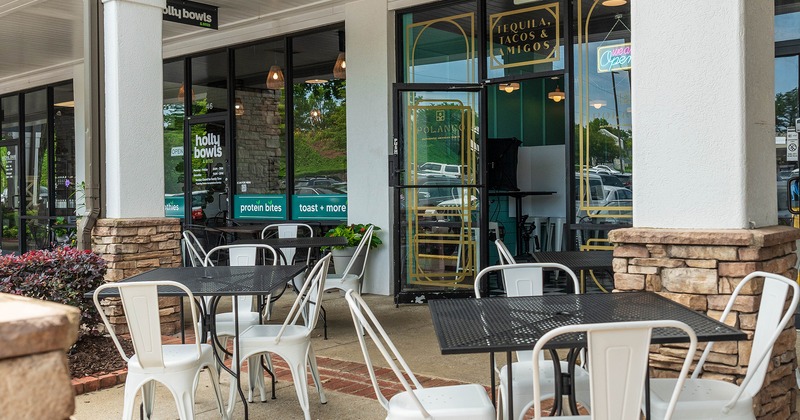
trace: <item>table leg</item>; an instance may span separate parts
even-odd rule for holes
[[[507,393],[507,404],[508,420],[514,420],[513,399],[513,388],[512,373],[513,369],[512,352],[508,350],[507,355],[507,382],[508,386]]]
[[[563,402],[563,395],[565,379],[562,375],[559,357],[555,349],[550,349],[551,361],[554,367],[553,373],[554,383],[554,402],[549,415],[552,417],[562,415],[564,411]]]
[[[649,357],[648,359],[645,380],[645,419],[651,419],[651,411],[650,406],[651,402],[650,397],[650,384],[649,363]]]
[[[497,408],[496,394],[495,362],[494,352],[490,352],[490,374],[491,392],[492,404]]]
[[[185,315],[183,302],[183,298],[181,298],[180,301],[180,312],[181,334],[181,344],[186,344],[185,339]],[[195,332],[196,336],[198,333],[196,330]]]
[[[580,353],[579,349],[570,349],[567,360],[569,364],[568,369],[568,376],[570,380],[568,398],[570,409],[573,415],[579,415],[578,410],[576,398],[575,381],[572,379],[575,378],[575,367],[577,360],[577,358]]]
[[[239,333],[240,335],[238,320],[239,322],[238,311],[238,307],[239,303],[237,298],[234,296],[233,302],[234,324],[234,354],[237,356],[233,358],[232,362],[235,363],[236,381],[238,392],[242,400],[244,408],[244,419],[247,420],[249,417],[247,400],[245,398],[241,385],[241,363],[237,360],[241,358],[241,350],[239,344]],[[249,366],[249,370],[255,367]]]

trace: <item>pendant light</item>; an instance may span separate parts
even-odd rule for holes
[[[607,102],[604,100],[594,100],[589,102],[589,105],[595,108],[595,109],[599,109],[602,107],[607,105]]]
[[[276,90],[284,88],[285,79],[280,66],[276,65],[272,65],[269,70],[267,78],[266,85],[268,89]]]
[[[183,102],[185,98],[185,85],[182,83],[180,87],[178,92],[177,99]],[[191,99],[193,103],[195,99],[195,95],[193,89],[191,91]]]
[[[339,45],[339,51],[333,70],[333,77],[336,79],[346,79],[346,63],[345,44],[344,31],[338,31]]]
[[[560,90],[558,85],[557,85],[554,91],[548,93],[548,98],[553,100],[553,101],[557,103],[564,99],[566,97],[565,93]]]
[[[234,111],[236,116],[243,116],[245,112],[242,99],[240,98],[236,98],[235,101],[234,107]]]
[[[610,7],[614,7],[621,6],[627,4],[627,0],[604,0],[602,3],[603,6]]]
[[[498,85],[499,90],[504,91],[507,93],[511,93],[519,89],[520,89],[520,84],[516,82],[511,82],[509,83],[502,83]]]

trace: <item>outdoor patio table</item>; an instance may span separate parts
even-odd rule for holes
[[[601,270],[611,272],[612,268],[613,251],[608,251],[601,250],[597,251],[555,251],[537,252],[532,254],[535,261],[539,263],[556,263],[561,264],[569,268],[574,272],[586,270]],[[584,279],[581,275],[581,292],[585,291]]]
[[[443,355],[454,354],[506,352],[509,366],[512,362],[512,352],[532,349],[536,342],[547,332],[564,325],[670,319],[682,321],[695,330],[699,341],[733,341],[745,339],[746,334],[711,318],[651,292],[630,292],[626,293],[548,295],[524,297],[500,297],[476,299],[452,299],[430,300],[429,304],[434,328]],[[656,344],[689,342],[688,336],[674,329],[655,329],[652,334],[651,343]],[[575,349],[585,347],[585,335],[565,335],[550,341],[544,348],[551,349]],[[508,391],[508,411],[510,417],[513,412],[512,391]],[[556,403],[560,402],[561,388],[556,384]],[[575,409],[574,392],[570,392],[570,406]],[[511,369],[507,369],[509,389],[512,385]],[[492,369],[492,391],[494,396],[494,370]],[[649,417],[649,397],[647,401]]]
[[[283,286],[290,280],[308,268],[305,264],[288,265],[228,266],[159,268],[125,279],[123,283],[139,282],[159,280],[170,280],[183,284],[197,297],[213,297],[210,306],[207,311],[205,305],[199,304],[202,312],[203,324],[210,326],[212,340],[217,340],[214,321],[217,303],[221,297],[247,295],[266,295]],[[235,367],[232,369],[222,364],[223,356],[217,353],[215,345],[215,356],[222,367],[233,376],[237,384],[239,394],[244,404],[244,418],[248,419],[248,406],[239,380],[241,367],[239,363],[234,363]],[[238,313],[238,299],[233,299],[234,326],[235,330],[234,345],[237,350],[239,346]],[[180,297],[185,295],[179,288],[168,287],[158,287],[159,296],[173,296]],[[107,289],[98,296],[102,298],[119,296],[115,289]],[[195,332],[198,338],[205,335]],[[85,295],[91,298],[92,292]]]

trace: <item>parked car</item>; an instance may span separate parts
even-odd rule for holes
[[[606,165],[596,165],[588,169],[588,171],[593,173],[613,175],[619,175],[623,173],[610,167]]]
[[[463,173],[463,166],[461,165],[432,162],[426,162],[419,166],[418,171],[418,175],[440,175],[453,178],[460,178]]]
[[[606,206],[609,202],[620,201],[624,201],[631,202],[632,198],[632,191],[626,188],[614,186],[604,185],[603,188],[604,192],[604,196],[599,206]]]
[[[625,188],[626,187],[621,179],[616,175],[598,173],[602,180],[604,186],[609,186],[620,187]]]
[[[295,195],[341,195],[346,193],[330,186],[315,186],[313,187],[295,187]]]

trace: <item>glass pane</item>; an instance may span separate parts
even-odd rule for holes
[[[55,180],[54,191],[55,207],[52,215],[63,219],[57,219],[56,224],[74,225],[74,220],[76,205],[76,192],[75,175],[76,171],[75,152],[75,117],[73,85],[71,84],[57,86],[53,87],[54,101],[53,109],[54,117],[53,133],[54,137],[54,170]]]
[[[235,49],[235,104],[236,132],[236,189],[234,199],[234,217],[238,219],[285,219],[287,214],[286,207],[286,169],[287,157],[285,93],[285,42],[280,40]]]
[[[228,72],[228,53],[224,51],[203,56],[191,58],[192,81],[191,86],[192,104],[191,115],[200,115],[218,112],[224,112],[228,110],[227,84]],[[184,91],[184,95],[188,93]]]
[[[183,218],[185,214],[184,195],[185,172],[184,165],[184,131],[185,111],[184,98],[181,93],[184,89],[184,61],[165,62],[163,72],[164,76],[163,87],[163,103],[162,107],[164,132],[164,165],[165,217]]]
[[[559,99],[558,103],[549,97],[551,92],[561,91],[564,84],[562,76],[552,78],[540,78],[521,81],[514,84],[502,84],[490,86],[487,92],[489,115],[488,121],[489,133],[489,141],[494,138],[507,138],[514,137],[522,141],[522,146],[564,145],[565,127],[565,102]]]
[[[472,92],[402,92],[403,109],[399,111],[402,124],[401,140],[405,187],[401,193],[401,267],[402,291],[419,290],[471,290],[479,264],[479,193],[476,187],[479,157],[478,148],[479,94]]]
[[[25,111],[24,141],[25,153],[25,214],[28,218],[25,223],[26,229],[25,241],[27,250],[46,248],[49,244],[48,220],[35,218],[49,216],[49,203],[48,178],[50,168],[48,164],[48,149],[47,92],[43,89],[24,95]]]
[[[0,215],[2,215],[2,222],[0,234],[2,238],[2,243],[0,246],[0,251],[4,254],[10,252],[19,252],[19,241],[18,237],[20,221],[18,216],[19,202],[18,176],[19,172],[17,155],[18,147],[14,145],[8,145],[4,146],[0,146],[0,162],[2,162],[3,169],[0,178],[0,189],[3,193],[0,196]],[[6,119],[3,122],[3,133],[6,134]],[[11,129],[10,123],[8,129]]]
[[[775,28],[775,40],[776,42],[800,39],[800,3],[796,0],[775,0],[775,18],[774,22]]]
[[[476,2],[468,1],[402,15],[403,44],[404,82],[409,83],[473,83],[478,81],[477,68],[476,47],[475,43],[477,26],[476,17]]]
[[[798,176],[798,161],[787,161],[787,139],[790,129],[796,125],[796,121],[800,116],[798,112],[798,81],[800,77],[800,57],[795,56],[781,57],[775,59],[775,107],[776,123],[775,132],[776,140],[775,145],[776,149],[777,191],[778,214],[779,224],[792,225],[792,218],[786,198],[787,190],[787,185],[789,178]]]
[[[631,196],[632,146],[630,76],[631,72],[630,27],[630,3],[620,6],[605,6],[598,0],[587,2],[576,2],[579,30],[576,57],[576,105],[575,116],[577,124],[575,155],[576,161],[576,196],[577,222],[588,223],[629,223],[632,216],[632,200],[619,198]]]
[[[560,1],[553,1],[545,3],[514,0],[488,0],[487,5],[487,27],[488,32],[487,65],[489,78],[498,78],[515,75],[563,69],[563,46]]]
[[[192,223],[199,224],[204,224],[211,218],[217,217],[223,219],[227,218],[227,184],[228,170],[227,141],[224,123],[220,122],[191,124],[190,128],[191,160],[192,164],[191,185],[192,206],[191,211]]]
[[[295,178],[292,219],[343,220],[347,218],[346,205],[347,175],[346,96],[346,80],[335,78],[333,73],[344,37],[337,30],[292,38],[293,58],[292,81],[294,109],[294,174]]]

